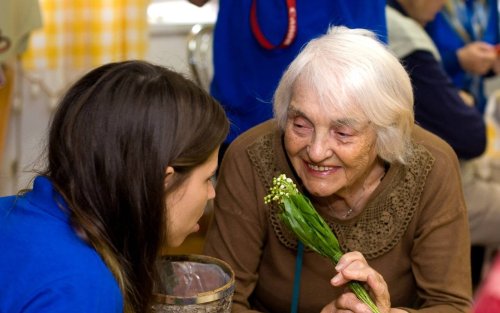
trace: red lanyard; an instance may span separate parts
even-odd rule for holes
[[[297,21],[296,0],[286,0],[288,13],[288,29],[286,34],[281,43],[277,45],[270,43],[260,29],[259,24],[257,17],[257,13],[256,0],[253,0],[251,5],[250,20],[251,28],[254,36],[262,47],[266,49],[270,50],[278,48],[284,48],[290,46],[294,40],[296,36],[297,32]]]

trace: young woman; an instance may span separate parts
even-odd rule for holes
[[[0,248],[3,252],[0,261],[0,312],[148,312],[156,274],[154,264],[163,245],[179,246],[188,234],[198,230],[197,222],[201,216],[207,201],[216,195],[211,180],[217,166],[217,153],[228,132],[229,124],[221,106],[193,83],[173,71],[141,61],[128,61],[104,65],[91,71],[74,84],[63,98],[51,124],[47,149],[47,166],[34,180],[33,189],[15,196],[0,198]]]

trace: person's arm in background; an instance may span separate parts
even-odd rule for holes
[[[493,71],[496,75],[500,74],[500,44],[499,44],[495,47],[497,55],[495,61],[493,65]]]
[[[498,58],[494,43],[497,42],[496,37],[491,30],[488,33],[488,39],[481,41],[477,41],[465,42],[452,25],[444,12],[439,12],[433,21],[429,22],[425,27],[426,31],[431,37],[438,48],[446,71],[451,77],[466,72],[477,75],[490,76],[495,74],[495,62]]]
[[[460,159],[469,159],[480,156],[486,150],[486,129],[485,122],[480,112],[475,108],[467,105],[460,96],[458,90],[444,71],[441,65],[430,52],[418,50],[401,59],[410,75],[413,84],[415,97],[415,117],[417,124],[439,136],[451,145]]]

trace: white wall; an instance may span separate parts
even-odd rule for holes
[[[18,189],[27,188],[32,173],[27,173],[33,166],[33,164],[42,150],[43,138],[51,115],[50,102],[49,97],[40,92],[33,93],[32,86],[28,84],[18,75],[16,80],[17,84],[15,91],[16,95],[13,101],[13,107],[10,117],[5,149],[0,170],[0,196],[15,193]]]

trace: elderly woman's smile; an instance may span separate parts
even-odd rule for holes
[[[309,163],[307,163],[307,165],[312,171],[317,172],[329,172],[335,170],[336,170],[337,167],[324,166],[320,166]]]
[[[309,192],[313,195],[319,197],[326,197],[335,194],[344,197],[349,197],[348,193],[356,192],[357,187],[362,187],[365,180],[373,170],[379,171],[382,163],[377,157],[375,142],[376,138],[374,130],[368,124],[360,125],[350,118],[338,113],[326,110],[320,103],[316,93],[299,79],[295,86],[288,113],[288,118],[286,123],[284,141],[286,150],[293,167]]]

